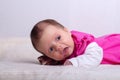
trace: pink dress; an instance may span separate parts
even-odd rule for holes
[[[96,42],[103,50],[103,58],[101,64],[120,64],[120,34],[114,34],[106,35],[101,37],[95,38],[93,35],[81,32],[73,31],[71,31],[73,40],[74,40],[74,44],[75,44],[74,50],[71,56],[66,59],[69,59],[83,54],[85,50],[89,43],[94,42]]]

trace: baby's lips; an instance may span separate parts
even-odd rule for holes
[[[65,47],[63,51],[63,53],[65,56],[68,52],[69,47]]]

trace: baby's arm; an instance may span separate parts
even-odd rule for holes
[[[66,66],[66,63],[70,63],[70,61],[72,65],[78,67],[83,67],[87,68],[94,67],[98,66],[101,62],[103,57],[103,49],[95,42],[93,42],[89,44],[86,49],[84,54],[71,59],[67,60],[65,63]]]

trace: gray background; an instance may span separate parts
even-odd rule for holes
[[[39,21],[45,19],[50,18],[55,19],[65,26],[71,30],[76,30],[83,31],[85,32],[95,34],[93,35],[98,36],[111,33],[116,33],[120,32],[120,0],[0,0],[0,38],[5,37],[29,37],[30,32],[34,24]]]

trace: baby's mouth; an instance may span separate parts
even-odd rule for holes
[[[69,51],[69,47],[65,47],[63,50],[63,54],[65,58],[67,56]]]

